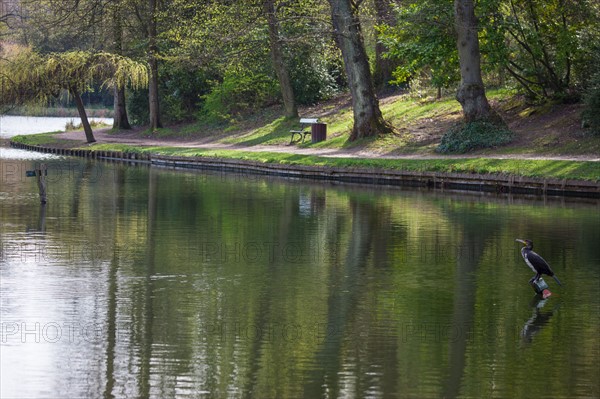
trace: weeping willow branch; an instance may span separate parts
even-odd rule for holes
[[[62,89],[67,90],[76,102],[88,142],[95,142],[93,134],[88,122],[86,113],[81,100],[81,94],[90,91],[97,84],[104,88],[113,87],[121,88],[127,86],[137,89],[148,87],[148,70],[145,64],[120,55],[104,52],[73,51],[61,53],[53,53],[43,56],[28,48],[22,48],[17,51],[8,52],[0,61],[3,73],[11,79],[3,79],[3,92],[0,101],[0,105],[28,103],[46,101],[52,96],[57,97]]]

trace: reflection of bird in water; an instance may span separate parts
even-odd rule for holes
[[[524,325],[521,331],[521,335],[524,340],[529,343],[532,342],[534,336],[546,326],[550,319],[557,310],[560,305],[558,305],[551,311],[542,312],[541,310],[547,303],[548,299],[543,299],[538,295],[536,295],[531,302],[530,306],[534,308],[533,314]]]
[[[521,250],[522,257],[524,258],[525,262],[536,274],[529,282],[537,282],[540,278],[543,273],[554,278],[555,281],[560,285],[562,285],[558,278],[554,274],[549,265],[540,255],[533,251],[533,241],[525,239],[527,240],[516,239],[515,241],[522,243],[524,246]]]

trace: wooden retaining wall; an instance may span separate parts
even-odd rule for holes
[[[426,187],[440,189],[452,189],[504,193],[600,198],[600,182],[567,179],[537,178],[499,174],[477,174],[457,173],[417,172],[371,168],[349,168],[272,164],[254,161],[209,157],[182,157],[109,151],[98,151],[86,149],[74,150],[45,147],[11,142],[11,147],[66,156],[74,156],[97,159],[150,163],[157,166],[190,169],[202,169],[282,176],[318,180],[327,180],[368,184],[400,186]]]
[[[56,148],[41,146],[18,143],[11,141],[9,145],[13,148],[48,153],[65,156],[73,156],[94,159],[113,159],[123,161],[127,161],[150,162],[150,155],[148,154],[131,153],[118,151],[100,151],[88,149],[72,149]]]

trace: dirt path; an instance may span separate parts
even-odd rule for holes
[[[137,146],[165,146],[181,148],[191,148],[223,150],[236,150],[258,152],[271,152],[332,157],[395,159],[437,159],[470,158],[516,159],[561,160],[584,161],[591,161],[600,162],[600,154],[596,155],[557,156],[512,154],[506,154],[496,155],[492,154],[432,155],[417,154],[391,155],[384,155],[362,149],[303,148],[292,145],[261,145],[247,146],[235,144],[224,144],[206,138],[194,140],[187,140],[170,138],[142,137],[135,131],[115,134],[109,133],[111,129],[98,129],[93,133],[98,143],[110,143],[125,144]],[[83,131],[69,131],[56,135],[56,138],[79,141],[83,144]]]

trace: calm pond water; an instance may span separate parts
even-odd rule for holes
[[[38,117],[16,116],[5,116],[3,114],[0,118],[0,138],[8,138],[17,135],[40,133],[60,131],[64,131],[67,123],[71,122],[75,124],[81,124],[81,119],[77,117]],[[90,122],[91,120],[112,124],[113,118],[89,118]]]
[[[11,159],[0,159],[0,297],[1,335],[0,370],[2,398],[154,397],[358,398],[521,397],[586,398],[599,396],[600,270],[600,205],[597,200],[529,199],[323,184],[248,175],[177,171],[64,158],[48,158],[48,205],[40,207],[35,180],[23,176],[36,162],[26,151]],[[527,281],[533,275],[521,259],[515,238],[531,238],[564,284],[560,287],[548,277],[552,297],[539,301]]]

